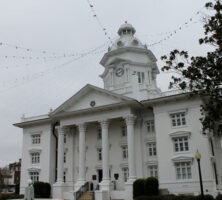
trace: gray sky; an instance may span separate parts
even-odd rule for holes
[[[47,113],[51,107],[53,110],[88,83],[101,87],[103,87],[102,81],[98,76],[103,72],[103,68],[99,63],[107,47],[107,39],[94,17],[86,0],[31,0],[0,0],[0,43],[6,43],[38,50],[38,51],[29,51],[13,47],[9,47],[4,45],[0,45],[0,161],[0,166],[16,161],[21,157],[22,143],[22,130],[11,125],[19,121],[23,113],[27,116],[39,115]],[[196,12],[201,9],[208,0],[140,0],[136,1],[130,0],[91,0],[97,15],[106,28],[109,35],[114,39],[117,35],[117,31],[120,25],[126,20],[136,28],[136,36],[144,43],[149,44],[160,40],[165,37],[164,33],[177,29],[193,16],[193,21],[179,31],[174,36],[160,44],[150,47],[157,58],[159,69],[163,64],[160,60],[160,56],[169,53],[172,49],[176,48],[188,50],[193,55],[202,55],[206,51],[208,47],[203,48],[198,45],[198,40],[203,33],[201,15],[196,15]],[[85,52],[106,43],[106,45],[93,54],[86,56],[67,65],[62,66],[62,64],[74,59],[74,57],[51,59],[52,53],[40,53],[39,51],[43,51],[54,52],[59,55]],[[169,74],[161,73],[158,77],[158,85],[163,91],[167,90],[169,79]],[[36,58],[46,56],[46,61]],[[26,58],[19,60],[18,56]]]

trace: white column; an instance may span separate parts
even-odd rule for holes
[[[86,148],[85,139],[86,128],[86,124],[84,123],[78,125],[79,131],[79,176],[78,181],[79,183],[83,183],[84,184],[86,180],[86,174],[85,176],[86,168],[85,163],[86,155],[86,151],[85,153]]]
[[[136,116],[130,115],[126,117],[125,120],[127,127],[127,135],[128,153],[128,159],[129,175],[128,182],[132,182],[136,179],[135,162],[136,162],[135,157],[134,134],[134,129],[135,117]]]
[[[64,141],[65,127],[59,127],[58,130],[58,150],[57,167],[57,182],[62,183],[63,183],[63,179],[64,167]]]
[[[108,120],[104,120],[100,122],[101,127],[102,131],[102,159],[103,175],[103,182],[108,182],[110,181],[109,172],[109,141],[108,130],[109,122]]]

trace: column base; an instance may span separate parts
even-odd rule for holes
[[[136,179],[136,177],[129,177],[126,183],[125,184],[126,199],[129,200],[133,200],[133,184]]]
[[[55,182],[57,183],[53,184],[52,190],[52,194],[53,198],[60,199],[64,198],[63,197],[63,193],[65,190],[66,185],[65,184],[64,182]]]
[[[103,180],[99,185],[100,185],[100,190],[103,191],[110,191],[111,189],[111,182],[108,178],[107,180]]]

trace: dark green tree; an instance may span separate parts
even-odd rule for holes
[[[200,45],[211,45],[213,50],[208,52],[207,52],[205,56],[189,56],[188,51],[180,51],[176,49],[170,52],[169,56],[164,55],[160,58],[166,63],[162,68],[162,72],[163,71],[173,72],[174,74],[170,83],[169,88],[178,88],[183,90],[188,91],[193,95],[200,95],[204,102],[201,107],[201,111],[202,115],[201,121],[203,126],[203,131],[205,134],[207,130],[211,131],[215,134],[221,134],[221,125],[219,125],[222,115],[222,0],[213,0],[205,5],[206,9],[210,10],[214,12],[214,14],[205,18],[204,23],[204,37],[198,40]]]

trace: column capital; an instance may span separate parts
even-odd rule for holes
[[[104,128],[108,128],[110,121],[109,119],[105,119],[98,122],[100,123],[102,130]]]
[[[56,129],[58,130],[58,134],[63,135],[66,133],[67,129],[65,126],[60,126]]]
[[[135,123],[136,116],[132,115],[127,115],[129,116],[124,117],[124,119],[127,125],[134,125]]]
[[[85,132],[86,130],[87,124],[85,123],[79,123],[81,124],[77,124],[78,128],[79,128],[79,132]]]

